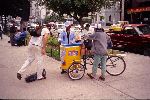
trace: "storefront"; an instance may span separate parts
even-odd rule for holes
[[[150,24],[150,7],[138,7],[134,8],[128,9],[127,13],[130,15],[130,22],[133,23],[141,23]]]

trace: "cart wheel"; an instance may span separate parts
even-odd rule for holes
[[[85,67],[80,63],[73,62],[69,68],[68,69],[68,74],[69,78],[71,78],[73,80],[80,80],[84,75],[85,71]]]

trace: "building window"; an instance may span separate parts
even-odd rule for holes
[[[109,17],[109,21],[111,21],[111,14]]]

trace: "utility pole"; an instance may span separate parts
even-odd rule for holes
[[[124,21],[124,10],[125,0],[121,0],[120,3],[121,8],[120,6],[121,9],[121,20]]]

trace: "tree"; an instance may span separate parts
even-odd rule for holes
[[[23,21],[28,21],[30,12],[30,2],[27,0],[0,0],[0,16],[4,15],[5,16],[5,20],[4,24],[2,20],[2,26],[4,26],[4,31],[7,32],[7,26],[6,23],[7,25],[7,20],[6,20],[8,15],[13,16],[11,17],[15,17],[20,16],[21,17]]]
[[[52,12],[50,16],[46,16],[45,20],[46,22],[49,21],[63,21],[64,20],[63,16],[59,16],[57,13],[53,12]]]
[[[97,11],[101,11],[99,10],[103,7],[109,7],[113,4],[114,4],[115,1],[119,1],[117,0],[44,0],[43,4],[46,5],[47,8],[52,10],[58,14],[62,16],[64,14],[66,14],[72,17],[79,22],[79,23],[82,27],[83,25],[82,21],[83,17],[87,17],[89,13],[93,13]]]
[[[30,7],[30,2],[27,0],[1,0],[0,3],[0,15],[5,15],[6,16],[10,15],[14,17],[19,16],[23,18],[23,20],[28,20],[29,19]]]

